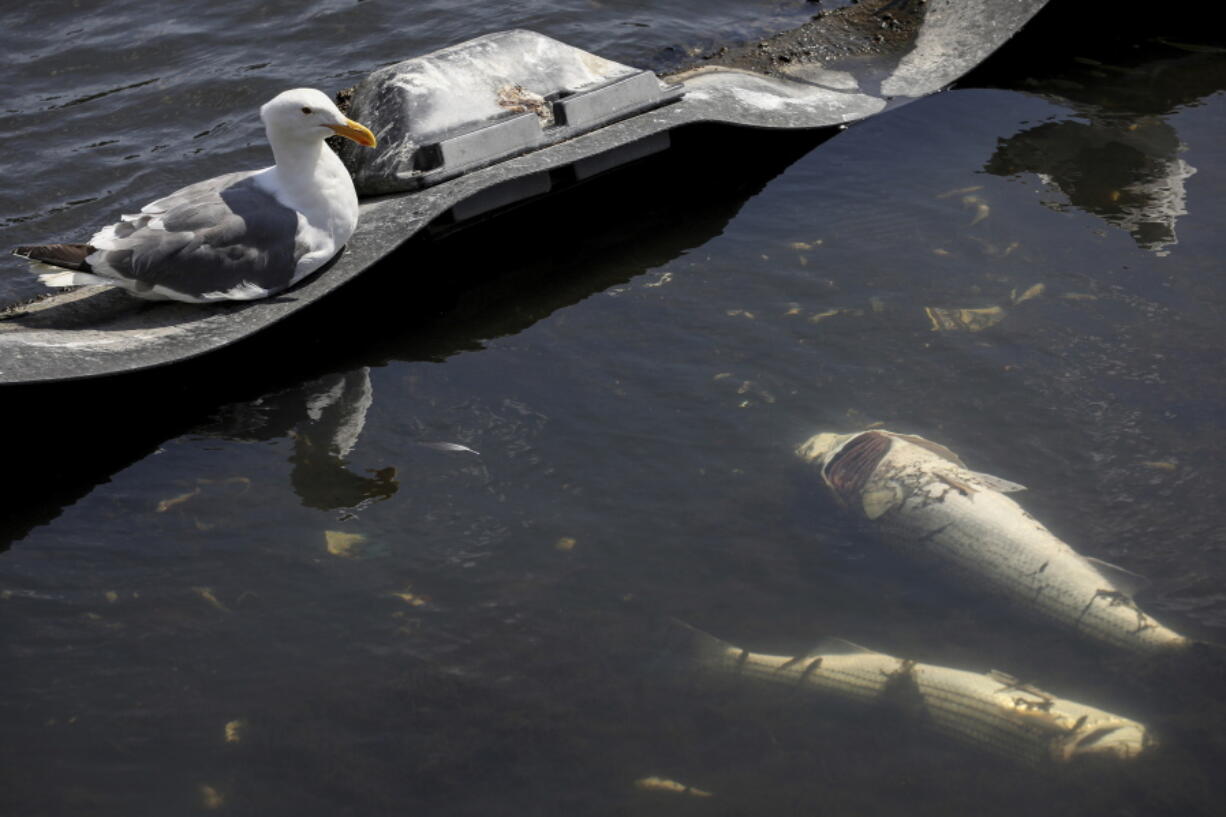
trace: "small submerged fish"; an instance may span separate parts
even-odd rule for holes
[[[702,670],[720,675],[737,676],[861,704],[893,706],[937,732],[969,746],[1029,764],[1061,763],[1085,756],[1111,757],[1123,760],[1135,757],[1154,744],[1144,724],[1091,706],[1060,698],[997,671],[980,673],[915,662],[869,650],[839,639],[825,639],[814,650],[799,656],[779,656],[750,652],[682,624],[689,633],[690,649]]]
[[[824,483],[844,506],[879,525],[894,545],[951,566],[968,579],[1093,639],[1141,652],[1186,647],[1193,642],[1156,621],[1137,606],[1132,596],[1143,580],[1126,570],[1079,554],[1004,494],[1024,489],[1020,485],[968,470],[953,451],[920,437],[877,430],[847,434],[819,433],[799,447],[797,454],[818,466]]]
[[[450,452],[471,453],[479,456],[479,452],[461,444],[449,442],[418,442],[417,445],[439,451]]]
[[[673,780],[657,776],[648,776],[635,781],[635,788],[645,791],[656,791],[690,795],[696,797],[710,797],[711,793]]]

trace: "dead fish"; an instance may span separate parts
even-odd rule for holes
[[[232,613],[231,609],[220,601],[209,587],[193,587],[193,592],[217,609],[226,613]]]
[[[246,726],[246,722],[241,719],[235,719],[226,723],[224,727],[224,739],[226,743],[238,743],[242,741],[242,736]]]
[[[366,540],[366,535],[359,533],[353,533],[341,531],[329,530],[324,532],[326,551],[332,555],[347,558],[354,558],[360,555],[361,546]]]
[[[471,453],[480,456],[480,453],[471,448],[458,443],[446,442],[417,442],[418,446],[444,452],[448,452]]]
[[[990,213],[990,205],[980,197],[972,194],[964,196],[962,200],[964,207],[973,207],[975,210],[975,214],[969,226],[972,226],[989,217]]]
[[[1014,305],[1042,296],[1046,289],[1046,285],[1040,282],[1033,285],[1019,295],[1015,289],[1011,294],[1011,299]]]
[[[859,704],[891,706],[937,732],[969,746],[1030,764],[1061,763],[1089,755],[1126,760],[1137,756],[1154,744],[1146,727],[1137,721],[1042,691],[999,671],[983,673],[915,662],[876,652],[836,638],[822,640],[814,649],[797,657],[752,653],[678,622],[688,633],[688,649],[702,670],[718,675],[733,676]]]
[[[982,308],[949,309],[934,307],[923,307],[931,323],[933,331],[963,331],[978,332],[1000,323],[1006,316],[1005,310],[999,306]]]
[[[1193,643],[1143,612],[1132,598],[1144,581],[1137,575],[1096,559],[1080,555],[1004,494],[1025,489],[1011,482],[968,470],[953,451],[920,437],[881,430],[847,434],[819,433],[799,447],[797,454],[818,466],[825,485],[847,509],[878,524],[893,545],[949,566],[971,583],[982,586],[1064,626],[1099,641],[1139,651],[1181,648]]]
[[[163,513],[178,505],[183,503],[198,495],[201,489],[197,487],[192,490],[167,499],[160,500],[156,508],[156,512]]]
[[[711,793],[676,781],[658,776],[650,776],[636,780],[634,784],[637,789],[648,791],[657,791],[684,794],[696,797],[710,797]]]
[[[983,189],[983,185],[974,185],[950,190],[936,195],[936,199],[943,199],[955,196],[959,196],[976,192]]]
[[[222,808],[225,804],[225,796],[216,788],[207,784],[200,784],[198,787],[202,806],[207,810],[213,811]]]

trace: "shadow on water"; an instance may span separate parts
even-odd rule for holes
[[[397,491],[396,468],[388,467],[373,470],[366,476],[352,472],[345,461],[360,437],[374,395],[369,366],[328,374],[253,400],[222,405],[210,421],[192,430],[197,435],[249,442],[288,438],[293,441],[291,485],[304,506],[318,509],[359,508],[390,497]]]
[[[346,508],[389,496],[396,491],[395,473],[353,474],[343,461],[374,397],[367,369],[396,361],[441,361],[458,353],[480,349],[485,341],[521,332],[556,311],[663,264],[718,235],[742,206],[784,169],[835,132],[782,133],[694,126],[675,133],[671,150],[598,178],[556,197],[528,203],[445,235],[418,237],[345,289],[249,342],[173,367],[93,381],[10,388],[0,412],[7,428],[31,429],[32,434],[9,440],[9,455],[23,464],[23,479],[7,495],[0,540],[5,547],[45,523],[118,471],[143,458],[164,441],[190,431],[232,439],[269,439],[294,432],[293,483],[304,504],[318,508]],[[644,232],[653,235],[651,243],[635,241]]]

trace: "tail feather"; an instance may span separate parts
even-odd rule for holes
[[[51,267],[40,262],[35,262],[37,266],[51,271],[38,273],[38,278],[43,285],[49,287],[68,287],[98,285],[115,285],[115,280],[85,272],[79,272]]]
[[[31,261],[78,272],[90,272],[91,268],[86,259],[96,249],[88,244],[53,244],[43,245],[20,246],[13,251],[14,255],[26,258]]]

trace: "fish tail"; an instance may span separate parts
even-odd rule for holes
[[[696,670],[700,672],[724,669],[735,662],[739,650],[732,645],[679,619],[669,618],[663,630],[660,653],[662,660],[675,665],[678,670],[692,672]]]

